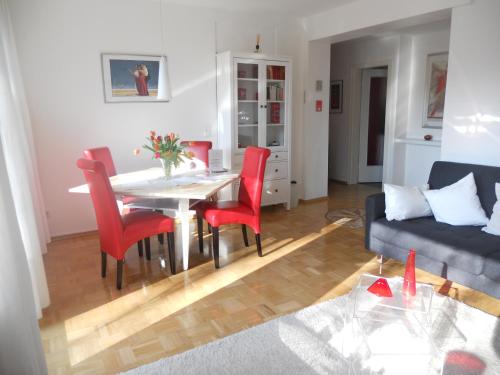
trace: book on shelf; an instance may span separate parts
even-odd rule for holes
[[[270,119],[272,124],[279,124],[280,122],[280,103],[271,103],[270,106]]]
[[[280,85],[269,85],[267,88],[267,100],[272,101],[283,101],[284,99],[284,88],[279,86]]]
[[[285,67],[283,66],[274,66],[271,65],[267,66],[267,79],[276,80],[285,80]]]

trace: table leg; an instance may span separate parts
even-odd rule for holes
[[[190,219],[192,214],[189,209],[189,199],[184,198],[179,200],[178,212],[178,216],[181,221],[181,233],[182,243],[181,241],[183,260],[183,270],[187,270],[189,263],[189,254],[190,232]]]

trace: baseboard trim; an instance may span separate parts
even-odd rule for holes
[[[330,182],[336,183],[344,185],[349,185],[347,181],[338,180],[336,179],[329,179],[329,183]]]
[[[90,230],[92,231],[88,231],[75,233],[63,235],[51,237],[51,242],[53,242],[65,240],[78,238],[82,237],[86,237],[93,236],[98,234],[98,230]]]
[[[299,203],[309,204],[314,203],[325,201],[329,200],[328,199],[328,196],[323,196],[325,197],[321,197],[305,200],[307,199],[299,199]]]

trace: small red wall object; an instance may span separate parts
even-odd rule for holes
[[[323,104],[322,100],[316,100],[316,112],[321,112],[322,110],[322,102]]]

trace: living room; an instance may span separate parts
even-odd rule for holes
[[[456,311],[454,322],[425,315],[432,327],[422,329],[430,373],[495,373],[500,369],[498,260],[495,183],[500,183],[498,172],[500,128],[498,48],[500,4],[496,0],[382,1],[356,0],[272,1],[76,0],[1,0],[1,89],[0,114],[2,211],[0,219],[4,244],[3,280],[2,303],[2,373],[189,373],[290,373],[292,366],[299,373],[401,373],[396,364],[415,359],[403,352],[389,365],[362,350],[347,351],[342,304],[358,298],[370,275],[387,281],[397,296],[394,283],[411,273],[410,247],[416,250],[417,295],[426,290],[425,314],[440,310]],[[383,67],[388,80],[383,144],[378,151],[384,164],[377,184],[363,184],[358,177],[362,70]],[[91,180],[105,163],[93,163],[92,149],[106,147],[116,173],[106,171],[125,223],[143,214],[158,224],[141,226],[142,235],[121,245],[119,254],[103,247],[103,223],[112,222],[98,204]],[[445,97],[437,127],[424,125],[429,56],[446,55]],[[467,186],[473,214],[464,195],[451,204],[462,209],[460,221],[446,220],[439,208],[447,199],[426,194],[425,183],[436,193],[471,174]],[[414,188],[400,191],[396,209],[414,210],[415,196],[423,213],[389,220],[391,186]],[[144,171],[160,173],[170,193],[152,183],[139,185]],[[342,82],[340,108],[332,108],[331,82]],[[351,48],[357,51],[340,73],[337,56]],[[373,340],[393,341],[395,335],[372,327]],[[163,150],[179,152],[171,173]],[[209,170],[203,178],[180,170],[199,166]],[[246,181],[257,180],[257,198],[242,192],[251,189]],[[197,153],[201,144],[210,145],[202,158]],[[246,176],[261,162],[257,178]],[[408,227],[413,222],[423,223],[419,230]],[[239,209],[223,205],[232,199]],[[466,243],[480,250],[462,250]],[[468,222],[481,209],[476,223]],[[440,332],[430,329],[439,322]],[[133,86],[120,86],[120,79]],[[405,313],[416,313],[406,305]]]

